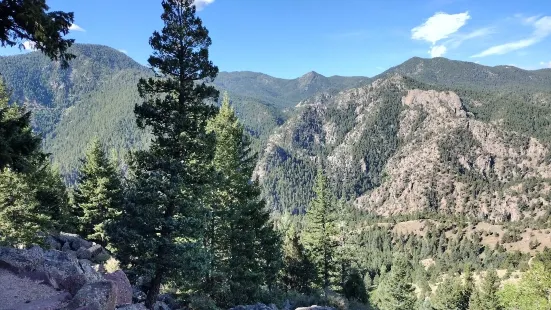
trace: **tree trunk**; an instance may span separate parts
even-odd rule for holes
[[[148,291],[145,303],[145,306],[149,309],[153,309],[153,307],[156,301],[160,291],[160,288],[163,276],[163,272],[159,269],[156,270],[155,277],[151,280],[150,285],[150,287]]]

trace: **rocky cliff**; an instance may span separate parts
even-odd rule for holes
[[[323,163],[332,182],[335,196],[347,199],[360,208],[367,209],[379,215],[391,215],[429,211],[451,214],[461,213],[496,220],[517,220],[527,216],[537,217],[545,214],[545,207],[549,204],[550,174],[549,147],[545,142],[524,132],[512,131],[498,121],[485,121],[470,110],[473,103],[480,107],[486,104],[485,97],[474,99],[472,94],[468,99],[453,91],[433,88],[399,75],[391,75],[366,86],[344,91],[337,94],[323,94],[298,104],[300,112],[270,137],[267,148],[256,169],[256,174],[265,186],[265,195],[275,209],[302,209],[307,207],[314,168],[319,163]],[[294,192],[303,193],[307,200],[281,200]],[[307,176],[306,181],[296,182],[296,175]]]

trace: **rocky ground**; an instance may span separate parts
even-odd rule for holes
[[[147,310],[141,302],[145,296],[142,292],[133,287],[126,275],[121,269],[108,273],[104,267],[104,263],[110,256],[108,252],[99,245],[85,240],[74,234],[61,233],[55,236],[50,236],[46,240],[51,249],[46,250],[38,246],[27,249],[0,247],[0,310]],[[169,294],[160,295],[157,302],[154,306],[154,310],[171,310],[182,309]],[[238,306],[231,310],[279,310],[275,305],[256,304],[247,306]],[[305,308],[296,308],[302,310],[335,310],[327,307],[312,306]],[[284,309],[289,310],[294,308],[288,304]]]
[[[124,272],[120,270],[110,273],[103,272],[98,262],[108,257],[108,253],[101,246],[82,239],[75,235],[63,234],[46,239],[53,249],[45,250],[37,246],[30,249],[20,249],[0,247],[0,282],[2,286],[0,293],[0,309],[5,310],[28,309],[39,310],[62,309],[67,310],[78,309],[99,310],[126,309],[146,309],[140,304],[132,304],[133,289]]]

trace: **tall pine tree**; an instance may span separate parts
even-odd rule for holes
[[[225,296],[231,296],[230,300],[222,301],[222,305],[229,306],[238,303],[254,302],[262,285],[269,284],[269,277],[278,271],[270,269],[277,266],[279,243],[279,239],[272,225],[269,212],[260,198],[260,189],[257,183],[251,181],[256,157],[251,153],[249,138],[244,133],[244,127],[238,120],[230,104],[229,97],[225,94],[221,108],[217,116],[208,123],[207,130],[215,134],[216,140],[216,146],[214,154],[213,165],[219,179],[212,202],[212,209],[211,216],[208,222],[207,237],[211,250],[211,274],[218,274],[218,279],[207,281],[207,286],[214,288],[218,286],[225,286],[225,283],[216,283],[224,280],[219,277],[227,278],[229,291]]]
[[[60,175],[53,171],[40,147],[41,139],[32,132],[30,121],[30,113],[16,105],[8,106],[9,98],[2,82],[0,80],[0,243],[12,245],[24,245],[39,242],[39,232],[47,233],[53,230],[65,229],[68,219],[68,200],[65,186],[62,182]]]
[[[311,292],[312,285],[315,281],[317,276],[315,266],[310,260],[300,240],[300,235],[295,227],[291,226],[286,233],[283,246],[283,261],[282,280],[284,287],[288,290],[294,290],[300,293],[307,294]]]
[[[496,271],[493,269],[487,272],[481,285],[479,289],[474,291],[469,305],[469,309],[474,310],[502,310],[503,307],[499,298],[498,293],[500,282],[499,278]]]
[[[213,137],[205,132],[207,120],[215,114],[216,108],[204,101],[217,99],[218,93],[213,86],[205,84],[217,76],[218,70],[209,59],[208,47],[212,44],[207,30],[196,15],[196,10],[192,0],[162,0],[164,29],[160,32],[154,32],[150,40],[153,53],[148,61],[150,65],[157,74],[157,78],[141,79],[138,85],[139,94],[145,101],[135,108],[138,126],[142,128],[150,127],[153,137],[149,150],[135,152],[129,160],[130,178],[124,211],[113,230],[113,240],[116,244],[117,254],[122,262],[149,281],[146,306],[151,307],[155,302],[162,283],[171,280],[188,280],[190,285],[197,285],[205,264],[202,245],[206,212],[203,196],[207,193],[204,187],[212,181],[211,165],[213,150]]]
[[[384,276],[376,291],[374,300],[377,307],[382,310],[407,310],[414,309],[414,306],[417,300],[412,284],[410,282],[407,271],[412,268],[410,263],[403,257],[398,256],[394,258],[391,271]]]
[[[310,256],[316,267],[321,286],[325,289],[329,289],[332,283],[332,278],[336,269],[336,251],[338,244],[338,236],[336,203],[332,198],[329,190],[327,186],[327,180],[324,174],[323,167],[319,166],[313,190],[315,195],[307,211],[305,218],[305,227],[303,231],[303,242]]]
[[[90,144],[87,151],[86,156],[78,173],[77,181],[73,195],[74,211],[77,216],[78,222],[78,233],[85,238],[95,241],[106,247],[107,241],[106,223],[115,219],[122,207],[122,188],[120,178],[114,165],[110,162],[102,145],[98,139],[94,139]]]

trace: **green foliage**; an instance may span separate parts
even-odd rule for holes
[[[282,278],[281,280],[286,290],[291,291],[291,290],[306,294],[310,293],[312,286],[316,281],[317,276],[315,267],[306,252],[302,243],[301,243],[299,233],[295,227],[291,227],[287,229],[283,246],[283,263]]]
[[[526,273],[522,277],[521,281],[517,284],[507,284],[499,293],[500,300],[503,304],[505,309],[532,310],[543,310],[551,308],[551,272],[542,262],[536,261]]]
[[[302,240],[310,258],[316,267],[317,273],[317,277],[322,288],[326,289],[330,288],[332,282],[332,277],[336,269],[336,254],[337,242],[336,237],[338,233],[337,226],[337,213],[334,202],[327,187],[327,181],[323,169],[319,166],[315,183],[313,190],[315,194],[315,196],[310,205],[305,216],[305,227],[303,231]]]
[[[121,182],[116,169],[113,164],[109,161],[101,143],[96,139],[89,145],[86,156],[78,173],[77,182],[74,189],[73,198],[73,207],[74,213],[78,222],[78,233],[83,237],[97,242],[106,247],[109,238],[106,231],[106,224],[116,218],[122,208],[122,189]]]
[[[376,291],[373,299],[376,306],[381,310],[406,310],[413,309],[417,299],[415,295],[413,286],[410,282],[407,272],[411,267],[411,265],[404,257],[396,256],[393,262],[391,271],[385,276]]]
[[[9,99],[4,83],[0,80],[0,170],[9,167],[16,171],[28,171],[33,164],[31,160],[40,155],[40,138],[33,133],[30,124],[30,118],[31,114],[20,107],[8,105]]]
[[[368,301],[367,290],[362,277],[360,273],[355,270],[350,273],[347,277],[346,281],[344,283],[343,292],[347,299],[359,301],[363,303],[367,303]]]
[[[129,162],[131,177],[125,206],[121,217],[112,228],[113,241],[117,246],[117,254],[124,265],[133,269],[149,281],[146,306],[151,307],[156,300],[162,283],[172,280],[194,284],[205,263],[203,251],[200,247],[202,242],[204,219],[206,215],[203,194],[213,175],[210,166],[214,149],[212,135],[207,135],[205,128],[208,119],[214,115],[216,109],[204,101],[216,99],[218,92],[211,86],[204,84],[216,76],[218,69],[208,59],[208,49],[211,43],[207,30],[197,16],[192,0],[163,0],[162,5],[164,27],[161,32],[155,31],[150,39],[153,52],[148,61],[160,77],[140,80],[137,87],[144,103],[135,107],[138,127],[150,129],[153,136],[149,150],[135,152]]]
[[[25,175],[14,172],[8,169],[4,169],[0,174],[0,243],[4,245],[15,246],[22,244],[27,245],[38,242],[39,238],[38,233],[49,229],[50,218],[40,212],[40,204],[36,197],[36,191],[32,185],[28,181]]]
[[[71,46],[74,41],[73,39],[63,39],[63,36],[68,34],[74,19],[73,13],[67,13],[58,11],[48,12],[49,8],[45,0],[32,0],[28,1],[12,0],[5,0],[0,3],[0,20],[2,25],[0,28],[0,43],[2,47],[18,45],[21,49],[24,40],[33,43],[33,48],[40,50],[53,60],[60,60],[62,65],[66,66],[68,60],[74,58],[73,54],[67,53],[67,49]]]
[[[479,289],[475,290],[469,304],[469,309],[474,310],[499,310],[503,309],[501,302],[497,293],[498,293],[500,282],[500,280],[495,270],[491,269],[493,270],[488,271]]]
[[[281,247],[279,237],[273,228],[269,213],[260,197],[260,190],[257,182],[250,181],[255,166],[255,156],[251,154],[248,136],[244,134],[244,127],[238,120],[230,104],[229,98],[226,93],[218,115],[207,124],[207,132],[212,132],[216,138],[213,166],[218,175],[210,215],[208,219],[205,240],[211,254],[210,269],[206,278],[205,288],[219,305],[227,307],[241,303],[252,303],[259,297],[261,285],[273,286],[273,275],[278,273]]]

